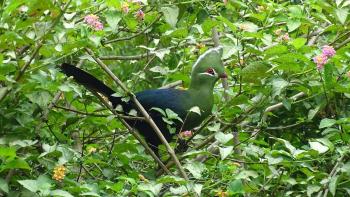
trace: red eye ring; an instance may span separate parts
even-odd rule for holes
[[[207,73],[211,75],[215,75],[215,72],[213,68],[209,68],[206,70],[206,74]]]

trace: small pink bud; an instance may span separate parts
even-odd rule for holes
[[[326,45],[322,47],[322,54],[328,57],[329,57],[329,58],[334,56],[336,52],[332,46]]]
[[[138,10],[135,15],[138,20],[143,20],[145,16],[144,12],[142,10]]]
[[[282,36],[282,40],[285,41],[289,41],[290,39],[289,35],[290,34],[286,33]]]
[[[228,2],[228,0],[223,0],[224,5],[226,6]]]

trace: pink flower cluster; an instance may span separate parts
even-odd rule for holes
[[[315,64],[316,62],[317,67],[319,70],[323,68],[323,66],[327,63],[328,59],[334,56],[336,52],[332,46],[326,45],[322,47],[322,54],[320,54],[314,57],[313,60]]]
[[[84,17],[84,22],[94,29],[95,30],[102,30],[103,28],[103,24],[100,22],[99,17],[93,14],[91,14]]]

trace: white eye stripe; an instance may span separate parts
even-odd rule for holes
[[[217,73],[214,68],[210,68],[206,71],[206,73],[207,73],[211,75],[217,75]],[[210,71],[214,73],[214,74],[209,73],[209,70],[210,69]]]
[[[202,75],[215,76],[216,76],[216,72],[214,70],[214,75],[211,74],[206,72],[200,73],[198,74]]]

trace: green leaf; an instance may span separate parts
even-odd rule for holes
[[[165,55],[166,55],[170,54],[170,50],[168,49],[162,49],[158,50],[152,52],[161,60],[163,60]],[[162,74],[166,74],[166,72],[161,72]],[[163,68],[162,66],[161,68]],[[167,68],[166,66],[165,68]]]
[[[52,99],[52,97],[48,92],[44,91],[34,91],[34,92],[28,95],[27,96],[31,102],[38,104],[39,106],[43,108],[47,107],[48,103],[49,104]]]
[[[267,76],[268,76],[268,74],[267,72],[269,68],[265,63],[261,62],[252,62],[242,69],[241,76],[242,76],[242,80],[243,82],[258,83],[260,82],[260,80]]]
[[[8,158],[12,159],[16,157],[16,149],[13,147],[6,147],[0,146],[0,157]]]
[[[166,108],[165,112],[168,119],[173,120],[180,120],[178,121],[183,122],[181,118],[179,117],[177,113],[176,113],[170,109]]]
[[[200,108],[197,106],[192,107],[189,111],[195,113],[199,115],[201,115]]]
[[[281,54],[287,53],[288,52],[288,48],[286,46],[282,45],[278,45],[271,47],[266,50],[265,53],[266,55],[271,56]]]
[[[6,181],[4,179],[0,178],[0,190],[1,190],[6,193],[10,192],[9,191],[8,185]]]
[[[163,13],[165,20],[171,27],[175,28],[176,26],[177,20],[178,22],[179,8],[177,6],[173,5],[170,7],[163,7],[161,8],[161,12]]]
[[[157,180],[158,183],[176,183],[181,185],[186,183],[186,180],[180,177],[167,175],[165,176],[163,176],[158,179]]]
[[[223,160],[233,152],[233,146],[227,146],[229,147],[225,147],[223,148],[219,147],[220,157],[221,155],[221,160]]]
[[[326,119],[322,119],[319,126],[320,129],[325,128],[327,128],[333,126],[335,123],[336,125],[336,120],[332,119],[324,118]]]
[[[293,156],[294,154],[297,149],[288,141],[281,138],[270,137],[278,141],[283,143],[284,145],[289,151]]]
[[[35,193],[35,192],[39,191],[38,187],[37,182],[36,180],[18,180],[18,181],[22,186],[30,191]]]
[[[303,38],[297,38],[293,40],[291,44],[297,49],[299,49],[303,46],[304,46],[307,41],[307,39]]]
[[[307,188],[307,196],[310,197],[311,197],[313,193],[317,192],[322,188],[320,186],[316,185],[308,185]]]
[[[217,19],[218,20],[224,23],[230,28],[232,32],[236,32],[237,28],[231,21],[226,18],[222,16],[218,16]]]
[[[336,193],[337,183],[339,176],[337,175],[335,176],[333,176],[330,181],[329,184],[329,190],[332,195],[335,196]]]
[[[75,197],[68,192],[63,190],[54,190],[50,192],[50,196],[54,196],[67,197]]]
[[[226,134],[222,132],[217,132],[215,135],[216,140],[218,140],[221,144],[225,144],[232,139],[233,139],[233,134],[230,133]]]
[[[106,20],[110,27],[111,27],[112,31],[116,32],[118,29],[118,25],[121,19],[122,19],[121,14],[121,13],[115,10],[116,11],[108,11],[106,14]]]
[[[27,162],[24,160],[20,158],[19,159],[15,159],[8,162],[3,167],[0,171],[0,172],[7,169],[24,169],[29,170],[31,169]]]
[[[281,78],[277,78],[272,81],[273,93],[272,91],[273,96],[277,96],[281,95],[281,92],[288,87],[289,84],[290,83]]]
[[[228,191],[232,194],[242,194],[246,193],[244,191],[244,187],[242,181],[240,179],[236,179],[238,180],[235,180],[229,183],[228,187]]]
[[[256,171],[248,170],[244,170],[242,171],[234,178],[239,179],[250,180],[250,177],[255,178],[257,178],[259,176],[257,172]]]
[[[310,140],[309,145],[310,143],[310,148],[317,151],[317,152],[321,154],[326,152],[330,149],[328,147],[324,145],[319,142],[314,142],[316,141],[312,142]]]
[[[169,71],[169,68],[167,67],[155,66],[149,69],[152,73],[153,72],[159,73],[163,75],[167,75]]]
[[[337,8],[335,11],[335,13],[337,17],[337,18],[341,24],[345,24],[347,17],[349,13],[349,8]]]
[[[301,26],[301,22],[299,21],[292,21],[294,20],[290,21],[287,22],[288,32],[291,32],[295,30]]]
[[[164,110],[160,108],[154,107],[152,107],[151,110],[153,110],[157,111],[162,114],[163,117],[166,117],[166,114]]]
[[[334,149],[334,145],[329,139],[325,138],[318,138],[320,139],[316,139],[316,141],[320,142],[325,145],[331,150],[329,151],[333,151]]]
[[[193,161],[189,163],[186,163],[184,167],[185,168],[195,177],[193,178],[199,179],[203,176],[201,175],[204,170],[206,170],[206,166],[202,163]]]

